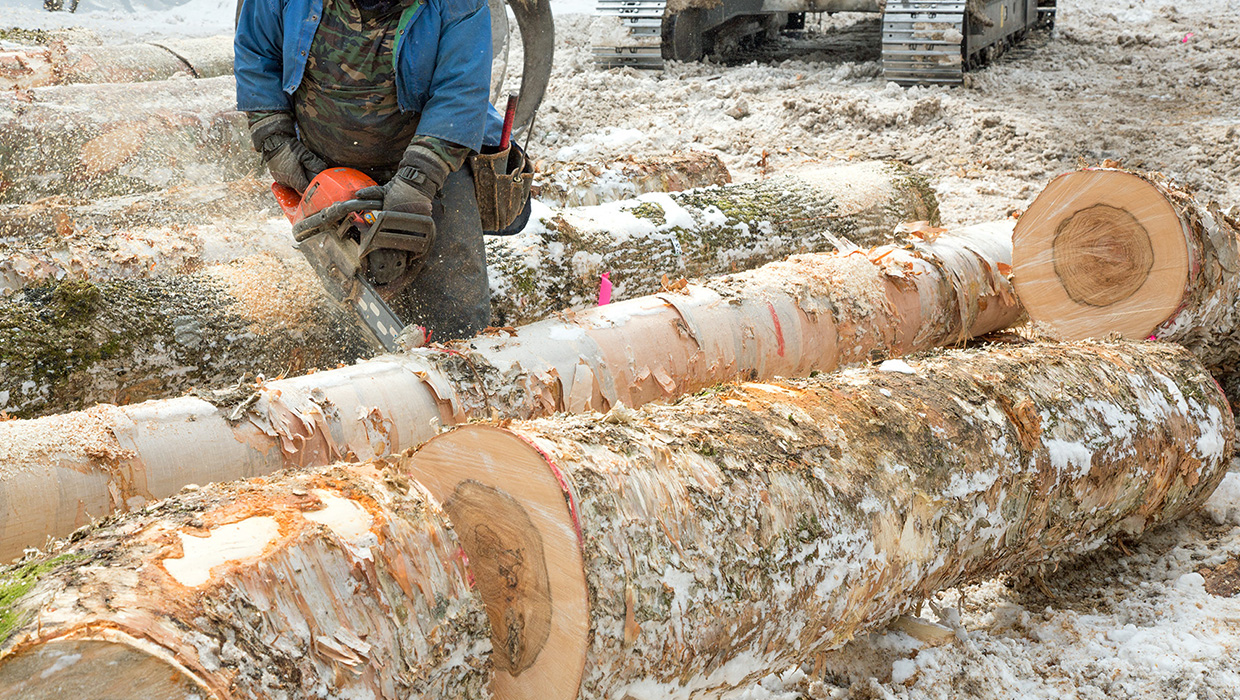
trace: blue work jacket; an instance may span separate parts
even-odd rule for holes
[[[401,110],[420,113],[417,135],[436,137],[477,150],[483,144],[498,145],[502,128],[502,118],[489,101],[492,53],[490,12],[486,0],[423,0],[401,14],[394,48],[398,102]],[[234,39],[237,108],[242,111],[292,111],[290,97],[301,83],[310,46],[322,15],[323,0],[245,0]]]

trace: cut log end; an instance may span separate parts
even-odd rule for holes
[[[134,697],[152,700],[207,700],[216,696],[200,685],[188,672],[173,661],[139,648],[136,641],[114,632],[115,640],[67,639],[44,643],[8,657],[0,665],[0,698],[31,700],[65,700],[71,698],[95,698],[99,700],[127,700]]]
[[[459,429],[430,441],[405,463],[405,469],[442,502],[465,551],[476,589],[481,596],[492,628],[493,694],[499,700],[570,700],[577,696],[585,660],[585,643],[589,626],[587,592],[579,531],[565,486],[554,467],[536,447],[508,431],[477,425]]]
[[[1116,170],[1091,170],[1068,173],[1054,180],[1032,204],[1016,225],[1013,241],[1013,254],[1016,289],[1032,320],[1048,324],[1064,339],[1072,340],[1116,334],[1132,339],[1145,339],[1179,307],[1189,278],[1191,261],[1188,241],[1177,211],[1154,184],[1135,174]]]

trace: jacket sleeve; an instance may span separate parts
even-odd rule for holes
[[[244,0],[234,40],[234,70],[236,81],[237,109],[241,111],[291,111],[289,98],[282,89],[283,69],[283,21],[281,0]]]
[[[491,105],[489,100],[492,53],[490,11],[486,2],[481,2],[479,7],[460,8],[461,0],[448,0],[442,20],[438,50],[427,101],[423,107],[417,132],[421,136],[433,136],[477,150],[481,147]]]

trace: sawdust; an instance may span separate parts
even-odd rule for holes
[[[295,327],[313,318],[315,311],[320,308],[324,295],[320,282],[308,264],[293,259],[283,260],[269,253],[244,257],[230,264],[210,267],[204,272],[209,276],[218,279],[235,299],[240,315],[253,320],[253,324],[259,328],[272,326]]]
[[[134,456],[132,452],[122,448],[111,428],[128,420],[122,409],[114,405],[100,404],[83,411],[57,415],[32,420],[0,421],[0,480],[16,474],[60,464],[114,463]]]

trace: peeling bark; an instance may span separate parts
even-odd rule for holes
[[[335,467],[189,491],[137,513],[103,522],[47,556],[0,570],[0,699],[57,700],[68,697],[264,699],[384,697],[477,698],[486,696],[489,677],[489,628],[477,597],[473,595],[456,536],[437,503],[421,487],[378,463]]]
[[[0,409],[22,417],[81,408],[97,402],[127,403],[234,385],[242,374],[274,376],[336,366],[371,354],[366,338],[324,293],[309,266],[287,247],[287,225],[267,223],[250,236],[225,226],[195,225],[180,228],[101,232],[99,217],[79,230],[76,207],[13,207],[63,226],[42,236],[31,234],[0,243],[0,286],[23,291],[0,301],[0,325],[10,342],[0,348]],[[661,273],[706,275],[748,268],[801,249],[826,247],[846,234],[863,239],[886,237],[905,217],[923,215],[934,197],[919,180],[900,181],[906,170],[879,164],[824,169],[801,180],[787,178],[762,185],[736,185],[675,195],[685,201],[708,198],[728,210],[695,209],[693,223],[666,230],[649,223],[649,236],[608,230],[610,209],[575,209],[563,215],[587,224],[574,230],[556,213],[546,219],[560,223],[554,234],[491,238],[489,245],[495,326],[528,324],[569,308],[595,304],[599,280],[585,272],[595,265],[611,268],[615,300],[658,290]],[[254,179],[231,185],[222,200],[201,201],[189,191],[176,202],[117,200],[109,209],[135,220],[147,216],[166,221],[205,209],[226,213],[236,200],[253,200]],[[819,217],[786,226],[768,223],[775,203],[765,198],[778,188],[788,188],[817,203]],[[659,203],[630,200],[617,206],[666,219]],[[546,250],[557,251],[572,264],[550,263]],[[664,201],[688,218],[690,209]],[[265,248],[281,253],[243,254]]]
[[[1044,322],[1066,340],[1117,333],[1129,338],[1154,338],[1186,346],[1211,370],[1224,373],[1240,366],[1240,223],[1225,215],[1215,202],[1206,203],[1157,174],[1140,174],[1114,169],[1100,168],[1068,173],[1054,180],[1021,218],[1015,229],[1013,263],[1018,292],[1034,320]]]
[[[91,198],[153,191],[183,185],[230,181],[260,170],[262,164],[250,145],[244,115],[235,111],[235,88],[232,76],[196,80],[176,79],[144,83],[55,86],[0,94],[0,202],[28,202],[54,195]]]
[[[121,407],[99,406],[84,412],[33,420],[0,422],[0,561],[53,535],[62,536],[94,519],[173,494],[184,484],[218,482],[261,475],[287,467],[330,463],[338,455],[367,459],[395,454],[435,435],[441,426],[489,416],[523,418],[567,410],[577,412],[670,399],[726,381],[800,375],[957,342],[1003,328],[1021,317],[1013,292],[999,269],[1009,254],[1011,222],[1000,222],[867,253],[806,255],[746,273],[597,309],[445,347],[431,347],[315,374],[182,398]]]
[[[596,205],[628,198],[651,192],[674,192],[709,186],[725,185],[732,181],[725,164],[713,153],[698,150],[653,157],[629,157],[615,161],[539,162],[533,186],[533,195],[547,205],[559,208]]]
[[[146,44],[87,46],[66,45],[62,42],[54,42],[45,47],[0,51],[0,90],[25,90],[37,87],[86,83],[127,83],[162,80],[182,73],[194,78],[208,78],[229,75],[233,73],[233,36],[217,36],[205,38],[185,38]]]
[[[779,384],[740,384],[665,406],[587,416],[561,415],[502,428],[473,424],[437,437],[398,465],[440,499],[456,527],[492,622],[496,697],[545,699],[708,696],[748,684],[875,629],[944,588],[1089,551],[1114,536],[1132,537],[1198,507],[1226,475],[1232,452],[1233,419],[1217,386],[1191,354],[1174,344],[1102,344],[999,346]],[[503,531],[485,530],[494,521],[514,524]]]

